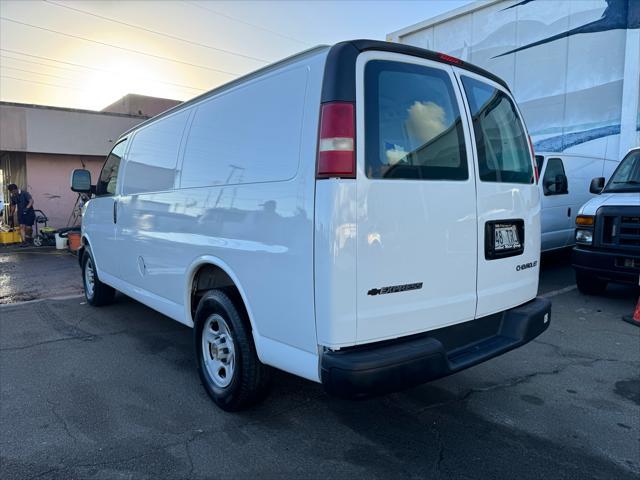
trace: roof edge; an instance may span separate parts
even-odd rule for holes
[[[34,104],[30,104],[15,102],[0,101],[0,106],[18,107],[25,108],[46,110],[70,112],[73,113],[82,113],[111,116],[142,119],[148,119],[148,116],[140,115],[128,114],[113,112],[107,112],[84,109],[78,109],[66,107],[62,107]]]
[[[504,2],[506,0],[476,0],[476,1],[441,14],[416,23],[395,31],[388,33],[386,36],[387,41],[399,42],[400,38],[409,34],[417,32],[434,26],[439,24],[493,5],[500,2]]]

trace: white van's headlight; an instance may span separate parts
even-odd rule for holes
[[[585,244],[592,244],[593,240],[593,231],[590,229],[576,229],[575,235],[575,239],[576,243]]]

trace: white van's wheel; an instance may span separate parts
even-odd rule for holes
[[[237,411],[246,408],[262,399],[267,392],[270,378],[270,369],[259,361],[255,348],[248,321],[227,294],[220,290],[212,290],[203,296],[196,311],[194,327],[198,372],[206,391],[218,406],[227,411]]]
[[[230,333],[230,329],[222,316],[215,312],[207,318],[203,327],[202,342],[203,364],[207,371],[211,379],[217,387],[224,388],[230,384],[233,377],[235,364],[235,348],[233,339]]]
[[[101,282],[98,277],[95,267],[95,263],[89,248],[85,248],[82,264],[83,282],[85,297],[88,303],[93,306],[100,306],[108,304],[113,301],[115,294],[115,290],[111,287]]]

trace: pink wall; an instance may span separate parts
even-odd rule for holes
[[[42,210],[49,219],[49,226],[60,228],[66,226],[76,200],[77,194],[69,189],[70,175],[73,169],[84,167],[91,171],[92,183],[96,182],[105,157],[27,153],[26,157],[27,189],[34,199],[34,208]]]

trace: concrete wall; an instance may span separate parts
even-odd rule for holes
[[[110,112],[133,115],[141,115],[151,117],[159,114],[183,102],[171,99],[153,97],[136,94],[128,94],[110,105],[101,110],[104,112]]]
[[[73,155],[89,155],[106,156],[112,148],[114,142],[123,132],[144,121],[147,117],[69,109],[17,104],[2,102],[0,106],[0,150]]]
[[[388,39],[446,53],[478,65],[498,75],[508,83],[523,113],[536,150],[582,154],[620,160],[629,148],[637,146],[640,139],[640,118],[638,93],[640,89],[640,0],[584,0],[580,1],[494,0],[469,5],[441,16],[389,34]]]
[[[49,218],[49,226],[57,228],[65,227],[73,208],[77,195],[69,189],[70,174],[73,169],[80,168],[86,168],[91,171],[93,184],[97,179],[105,159],[103,156],[87,156],[26,153],[27,189],[34,199],[34,208],[42,210]]]

